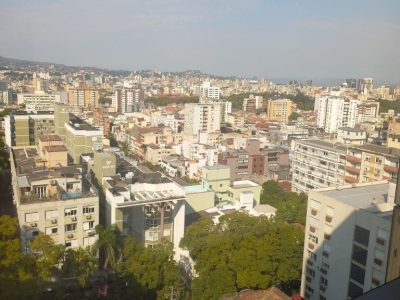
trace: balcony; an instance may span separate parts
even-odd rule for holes
[[[346,158],[347,161],[354,163],[360,164],[361,162],[361,158],[355,157],[357,156],[347,155]]]
[[[394,166],[386,165],[384,165],[384,170],[389,173],[397,173],[399,168]]]
[[[357,168],[348,166],[345,167],[345,168],[347,172],[352,173],[350,174],[355,174],[359,175],[361,170]]]
[[[350,176],[345,176],[345,181],[348,183],[352,183],[350,184],[354,183],[358,183],[358,179],[354,177]]]

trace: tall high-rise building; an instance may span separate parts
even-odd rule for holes
[[[394,203],[394,196],[395,183],[379,182],[334,187],[310,191],[308,201],[301,287],[301,295],[305,300],[353,299],[370,290],[385,283],[385,276],[387,269],[387,261]]]
[[[117,111],[122,113],[135,111],[135,106],[144,100],[144,92],[142,89],[136,88],[126,88],[122,89],[119,89],[115,90],[115,92],[112,98],[112,105]]]
[[[206,132],[210,133],[215,132],[220,130],[221,122],[221,103],[189,103],[185,105],[185,115],[184,132],[197,135],[200,132]]]
[[[200,87],[200,96],[201,98],[220,99],[220,88],[218,87],[213,87],[210,82],[204,82]]]
[[[75,106],[84,107],[88,109],[98,108],[99,95],[99,91],[96,89],[91,88],[86,85],[78,88],[72,88],[68,89],[68,102],[70,106]]]
[[[315,101],[314,110],[317,115],[317,126],[324,129],[325,132],[331,133],[336,132],[338,128],[343,127],[354,127],[356,123],[357,119],[357,109],[360,101],[355,99],[335,96],[319,96],[321,97],[316,97]]]
[[[267,119],[271,121],[288,122],[288,119],[296,107],[295,103],[292,101],[288,99],[278,99],[276,100],[268,100],[267,105]]]
[[[357,79],[352,78],[350,79],[346,79],[346,81],[345,81],[348,87],[351,88],[356,89],[357,87]]]
[[[60,95],[57,95],[47,94],[43,92],[37,92],[33,94],[17,94],[17,98],[18,104],[25,104],[26,110],[29,111],[36,111],[53,110],[54,104],[54,103],[59,102],[60,102]]]
[[[262,96],[258,96],[250,95],[248,98],[244,98],[243,101],[243,111],[252,112],[253,112],[258,109],[262,108],[263,102],[263,98]]]

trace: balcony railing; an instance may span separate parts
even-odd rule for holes
[[[399,168],[394,166],[386,165],[384,165],[384,169],[386,172],[393,173],[397,173]]]
[[[346,158],[347,161],[354,163],[360,164],[361,162],[361,158],[355,157],[357,156],[347,155]]]
[[[352,174],[360,174],[360,172],[361,170],[357,168],[348,166],[345,167],[345,168],[347,172],[348,172]]]

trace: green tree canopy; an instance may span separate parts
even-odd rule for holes
[[[278,282],[283,283],[300,278],[302,259],[304,232],[297,227],[283,222],[272,220],[266,217],[253,217],[241,212],[236,212],[221,217],[219,224],[215,225],[208,219],[201,219],[190,226],[181,242],[181,246],[188,249],[195,262],[195,267],[198,277],[194,278],[192,284],[192,293],[193,299],[220,299],[221,295],[247,289],[265,289]]]
[[[276,218],[283,221],[290,223],[299,223],[305,225],[306,212],[307,208],[307,195],[303,193],[299,194],[292,192],[286,192],[281,189],[276,181],[270,180],[262,184],[262,191],[260,201],[263,204],[269,204],[277,209]]]

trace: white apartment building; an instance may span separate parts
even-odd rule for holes
[[[216,99],[216,100],[220,99],[220,88],[218,87],[212,87],[210,82],[204,82],[200,87],[200,98],[205,98]]]
[[[384,181],[379,182],[342,186],[338,188],[326,188],[309,192],[303,260],[301,287],[301,295],[305,300],[353,299],[370,290],[385,283],[385,279],[392,217],[394,204],[395,184]]]
[[[184,234],[185,220],[185,191],[177,184],[173,182],[161,183],[154,184],[146,183],[125,184],[122,180],[117,187],[113,179],[105,177],[105,183],[109,186],[106,190],[106,225],[117,224],[123,235],[131,235],[138,242],[151,247],[161,243],[163,241],[168,241],[173,243],[175,248],[179,247],[179,243]]]
[[[333,144],[328,142],[317,140],[296,140],[294,146],[294,151],[292,159],[292,191],[297,192],[303,192],[308,193],[309,190],[326,187],[332,187],[344,184],[345,170],[347,147],[341,144]]]
[[[36,92],[38,93],[30,94],[17,94],[17,100],[18,104],[25,104],[26,110],[28,112],[43,111],[54,110],[53,106],[55,102],[60,102],[60,95],[55,95],[47,94],[43,92]]]
[[[184,132],[187,133],[197,135],[201,132],[206,132],[211,133],[215,132],[220,131],[221,121],[221,107],[220,103],[185,103],[184,118],[185,119],[184,126]]]
[[[344,144],[361,145],[365,144],[367,139],[367,135],[366,131],[359,129],[348,127],[343,127],[338,129],[337,134],[337,142],[340,143]]]
[[[327,96],[325,95],[323,96],[316,97],[315,101],[314,110],[317,115],[317,126],[324,129],[325,132],[331,133],[336,132],[338,128],[343,127],[354,127],[356,124],[358,108],[360,101],[355,99],[338,96]]]

